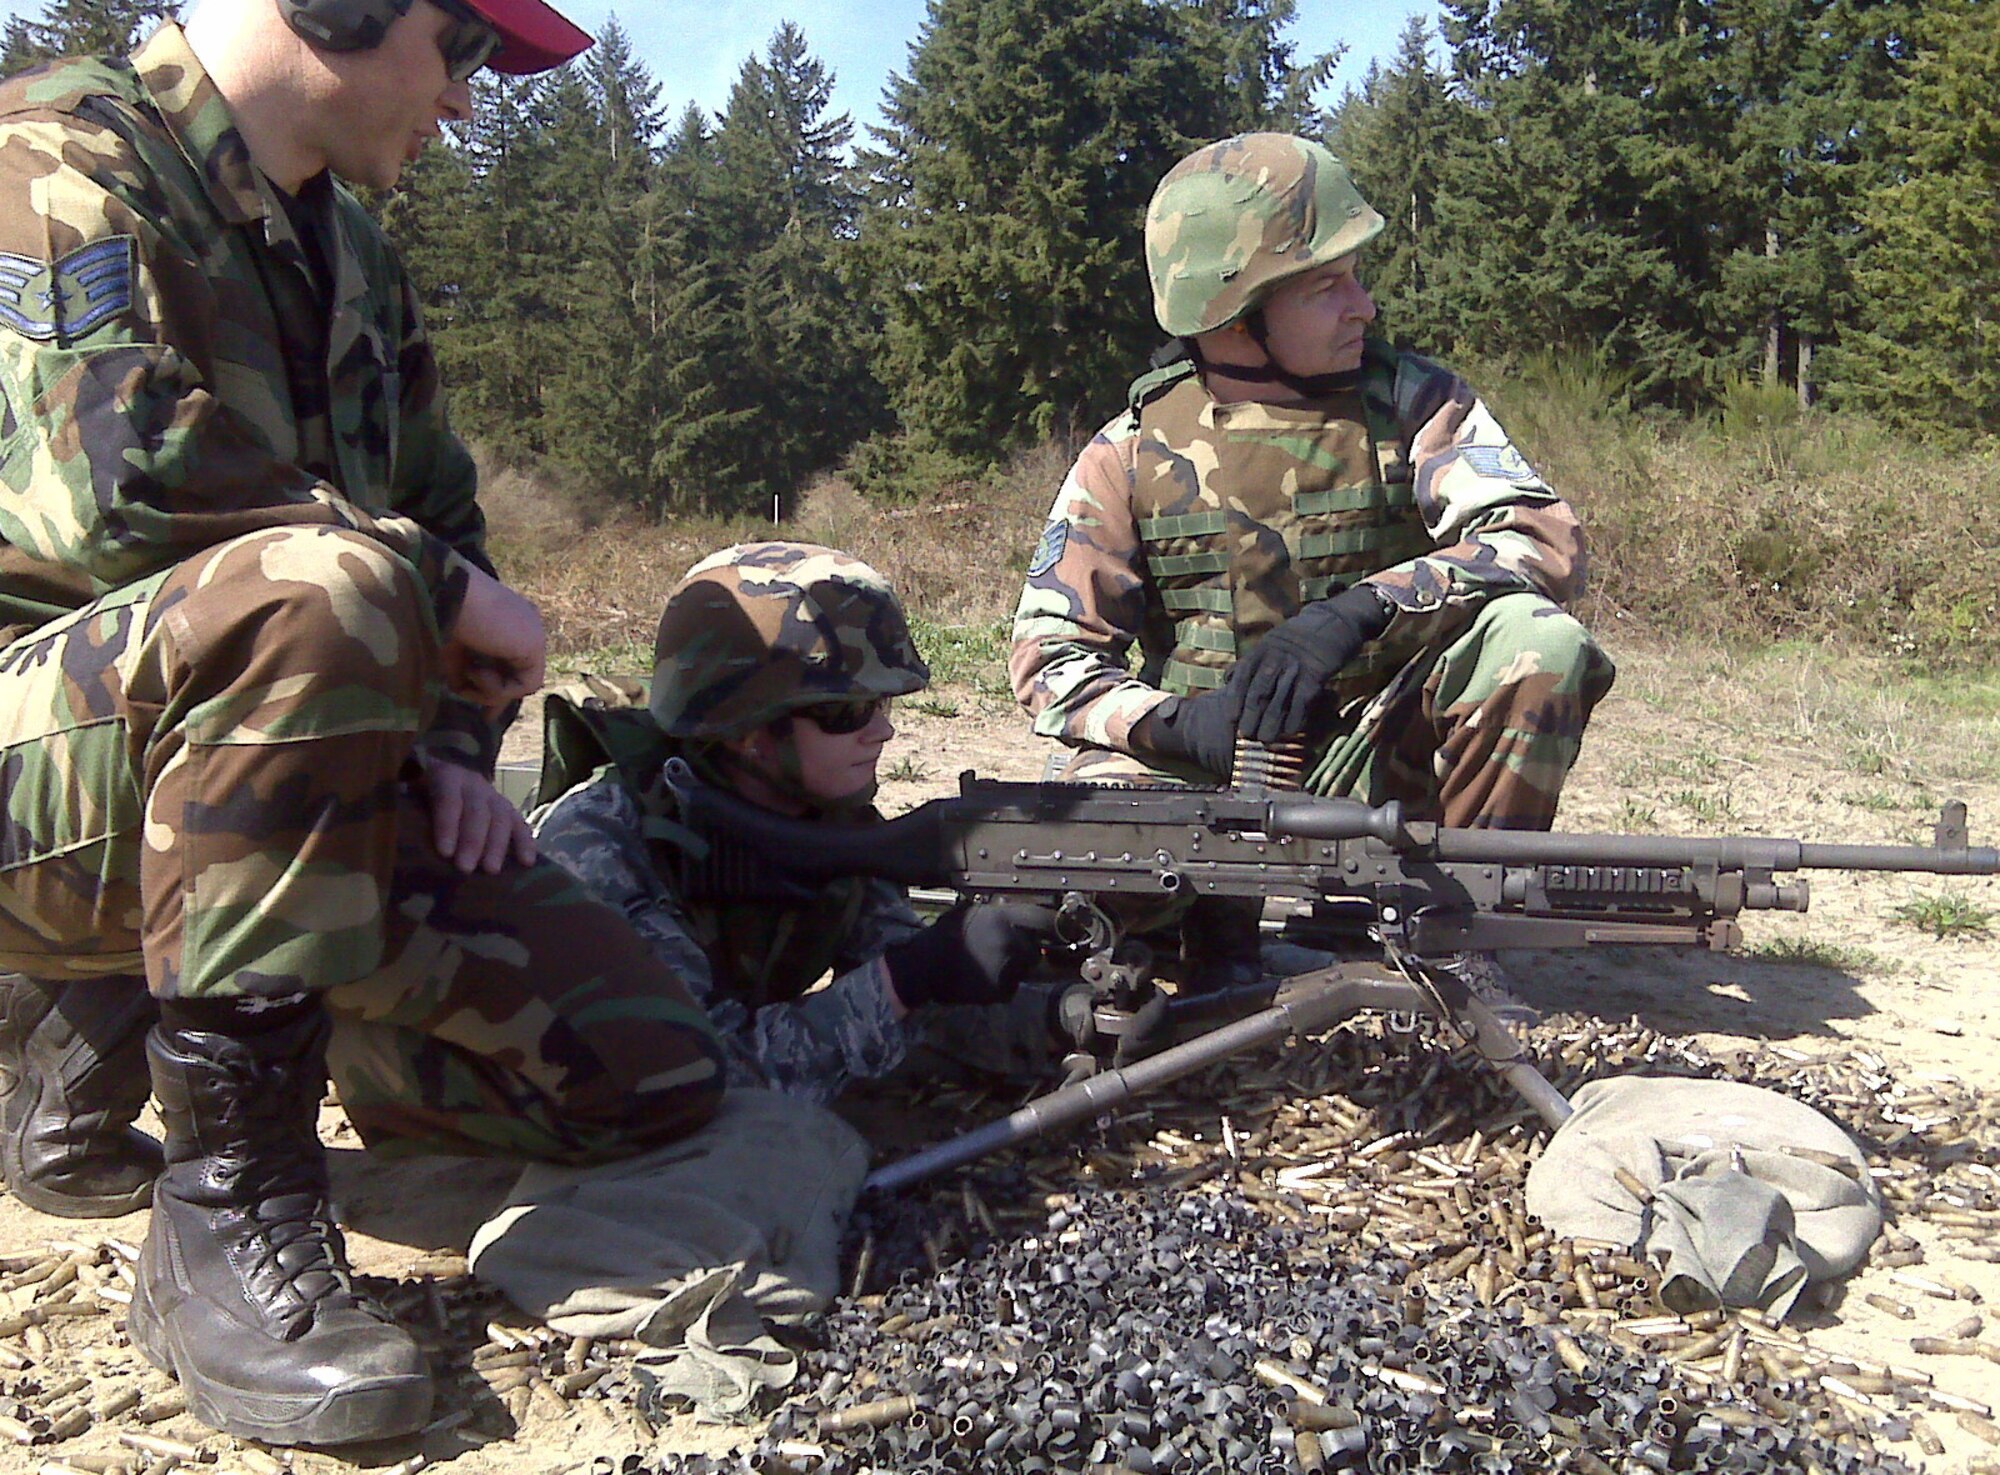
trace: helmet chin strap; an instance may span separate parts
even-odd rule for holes
[[[1262,366],[1247,366],[1230,363],[1215,363],[1204,356],[1194,339],[1185,339],[1191,355],[1199,367],[1253,383],[1276,383],[1306,399],[1321,399],[1353,387],[1359,380],[1359,369],[1319,375],[1299,375],[1285,368],[1269,341],[1268,326],[1261,305],[1239,320],[1267,360]]]

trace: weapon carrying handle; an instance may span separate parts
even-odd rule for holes
[[[1357,800],[1300,795],[1275,798],[1267,803],[1267,833],[1317,840],[1339,841],[1371,837],[1399,850],[1413,848],[1415,843],[1404,826],[1402,803],[1393,800],[1377,808]]]

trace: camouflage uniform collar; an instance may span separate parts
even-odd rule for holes
[[[212,204],[221,217],[236,226],[268,218],[275,203],[222,96],[188,44],[182,27],[171,21],[161,25],[131,57],[133,67],[181,151],[203,181]]]

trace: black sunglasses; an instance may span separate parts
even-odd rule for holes
[[[890,698],[876,698],[865,702],[832,701],[794,709],[794,715],[809,720],[829,735],[849,735],[865,729],[878,714],[889,708]]]
[[[448,79],[453,82],[466,81],[488,62],[502,44],[503,38],[493,25],[456,0],[430,0],[455,23],[440,33],[437,43],[444,60]]]

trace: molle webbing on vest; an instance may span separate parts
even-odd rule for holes
[[[1139,432],[1135,455],[1134,511],[1146,569],[1163,609],[1175,619],[1174,645],[1159,668],[1161,685],[1182,694],[1216,688],[1253,641],[1305,605],[1430,549],[1400,448],[1394,402],[1397,356],[1383,349],[1370,354],[1358,385],[1314,406],[1215,405],[1187,364],[1175,364],[1140,379],[1132,391]]]

